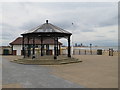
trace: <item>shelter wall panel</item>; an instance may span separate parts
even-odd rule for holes
[[[13,45],[13,50],[17,50],[17,53],[16,51],[17,55],[21,55],[22,45]]]

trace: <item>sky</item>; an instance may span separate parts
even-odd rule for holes
[[[95,45],[102,46],[117,46],[118,42],[118,3],[116,2],[6,2],[8,3],[4,3],[0,4],[1,9],[0,10],[1,13],[0,16],[2,20],[0,20],[0,28],[2,28],[2,39],[2,45],[9,45],[9,43],[16,39],[16,38],[21,36],[20,34],[25,32],[26,31],[36,27],[42,24],[47,20],[52,24],[62,28],[72,33],[72,35],[71,40],[72,44],[79,43],[77,44],[89,45],[91,42],[94,47]],[[67,41],[68,40],[64,39],[59,40],[64,44],[62,45],[67,45]]]

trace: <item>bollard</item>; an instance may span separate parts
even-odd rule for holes
[[[86,54],[86,49],[85,51],[85,56]]]
[[[111,48],[109,48],[109,56],[113,56],[113,49]]]
[[[114,52],[112,48],[112,55],[113,57],[113,52]]]
[[[35,57],[35,55],[33,55],[32,58],[33,60]]]
[[[80,54],[80,49],[79,51],[79,56]]]

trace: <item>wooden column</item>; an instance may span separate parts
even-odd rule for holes
[[[70,34],[68,37],[68,57],[71,57],[71,53],[70,42]]]
[[[58,38],[54,37],[54,59],[57,59],[57,46],[56,48],[57,44],[57,39]]]

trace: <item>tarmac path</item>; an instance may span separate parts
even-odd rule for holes
[[[61,78],[50,73],[51,71],[52,70],[48,67],[47,67],[40,65],[26,65],[18,64],[11,62],[5,58],[2,58],[2,82],[3,88],[83,88],[83,87],[79,85],[74,83],[67,80],[65,80]]]

